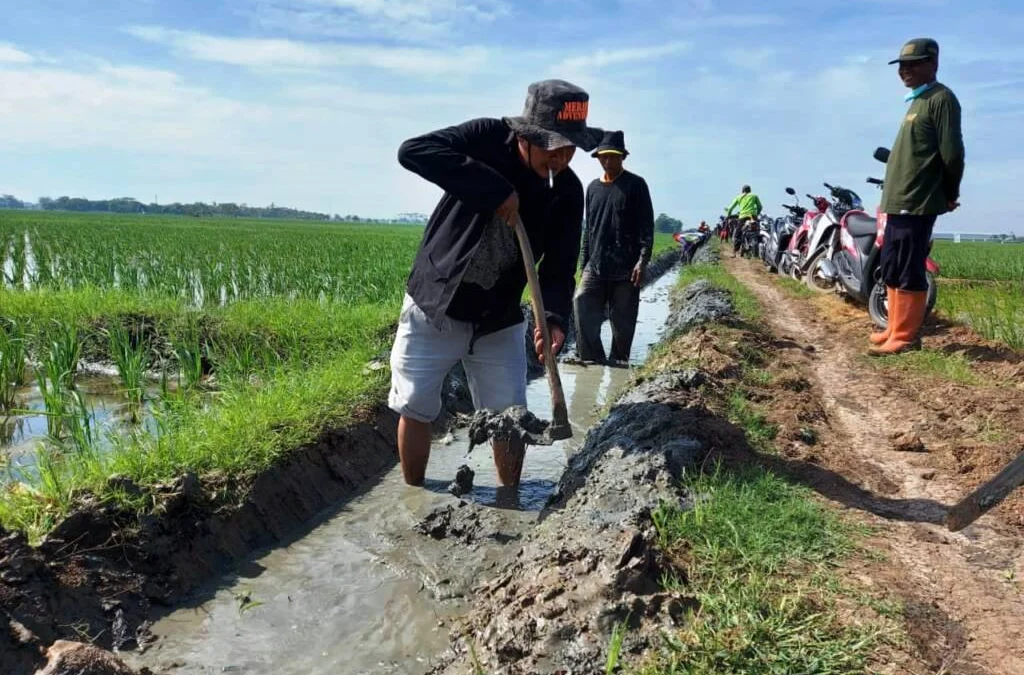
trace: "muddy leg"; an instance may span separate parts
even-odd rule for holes
[[[525,446],[520,440],[511,440],[509,441],[492,441],[493,453],[499,485],[512,487],[519,486],[525,452]]]
[[[609,311],[612,337],[612,346],[610,354],[612,361],[628,362],[634,337],[639,305],[640,290],[628,281],[614,283]]]
[[[421,422],[402,415],[398,427],[398,444],[401,466],[405,482],[409,485],[416,486],[423,486],[430,452],[432,429],[430,423]]]

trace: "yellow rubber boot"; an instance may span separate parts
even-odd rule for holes
[[[893,323],[893,316],[896,311],[896,297],[895,289],[886,286],[887,296],[887,313],[889,318],[886,329],[880,332],[874,332],[868,337],[871,344],[878,346],[882,345],[887,342],[892,332]]]

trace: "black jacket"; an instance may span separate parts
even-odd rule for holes
[[[548,319],[567,329],[581,237],[583,190],[579,178],[568,168],[556,175],[553,188],[520,160],[515,134],[502,120],[483,117],[404,141],[397,154],[401,165],[441,187],[445,192],[430,218],[407,284],[407,292],[436,326],[444,316],[473,323],[478,335],[496,331],[523,321],[520,305],[526,279],[521,253],[508,242],[516,239],[510,229],[494,230],[494,212],[515,189],[519,196],[521,216],[536,260],[540,261],[538,273]],[[479,283],[462,282],[471,265],[483,239],[491,240],[498,236],[502,245],[489,247],[502,255],[498,264],[481,268],[478,260],[471,278],[492,277]]]

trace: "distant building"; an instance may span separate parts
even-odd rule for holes
[[[965,233],[939,232],[933,233],[933,239],[958,242],[979,242],[1002,243],[1024,243],[1024,239],[1017,238],[1012,234]]]

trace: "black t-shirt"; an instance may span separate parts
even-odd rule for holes
[[[629,279],[637,262],[650,260],[653,243],[654,224],[653,207],[647,184],[640,176],[624,170],[613,182],[607,184],[598,178],[589,185],[586,196],[586,223],[583,242],[583,263],[590,273],[602,279],[613,281]]]

